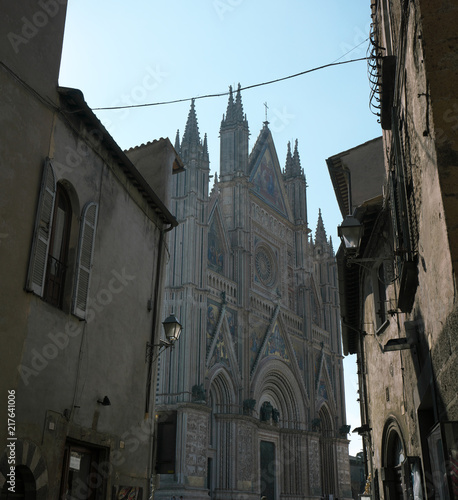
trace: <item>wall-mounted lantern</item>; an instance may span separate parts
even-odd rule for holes
[[[359,251],[364,228],[362,223],[355,217],[351,215],[347,215],[341,224],[338,228],[338,236],[340,237],[345,249],[345,252],[352,255],[357,255]]]
[[[158,347],[159,348],[155,359],[165,350],[170,347],[173,347],[179,338],[181,334],[182,330],[182,326],[174,314],[173,313],[164,320],[162,324],[164,329],[166,340],[160,338],[158,344],[152,344],[149,342],[147,342],[146,351],[146,361],[152,357],[153,353],[153,347]]]

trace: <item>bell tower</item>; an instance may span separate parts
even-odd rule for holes
[[[172,201],[176,208],[176,215],[180,225],[178,230],[180,243],[176,242],[177,236],[173,232],[170,236],[170,243],[172,251],[173,263],[169,268],[169,285],[174,286],[176,282],[182,284],[187,283],[195,285],[200,288],[205,286],[205,270],[200,257],[206,250],[206,232],[208,212],[209,158],[207,143],[207,136],[201,141],[199,131],[194,100],[192,100],[181,144],[178,131],[175,142],[175,148],[182,158],[186,171],[174,177]],[[188,252],[192,252],[193,256],[191,259]]]

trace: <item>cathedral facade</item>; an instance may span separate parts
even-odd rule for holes
[[[220,168],[210,191],[209,159],[206,136],[201,140],[193,101],[181,141],[178,132],[175,147],[185,164],[185,172],[174,176],[171,206],[179,222],[177,229],[170,234],[164,317],[173,312],[181,321],[184,330],[178,343],[160,355],[156,393],[156,415],[157,429],[155,498],[259,499],[262,494],[269,499],[341,498],[351,497],[344,391],[336,264],[331,240],[327,238],[320,212],[314,236],[308,225],[305,175],[301,165],[296,141],[293,150],[289,144],[284,170],[280,166],[271,132],[266,121],[251,151],[249,147],[249,130],[239,88],[235,94],[231,91],[220,131]]]

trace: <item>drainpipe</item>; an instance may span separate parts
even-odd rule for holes
[[[359,369],[361,372],[361,383],[362,394],[360,394],[363,410],[362,412],[361,425],[365,425],[369,426],[369,417],[367,397],[367,387],[365,367],[364,342],[362,335],[360,335],[360,344]],[[371,456],[372,442],[370,433],[369,431],[363,435],[363,457],[365,469],[365,473],[366,479],[370,472],[373,479],[372,454]]]
[[[162,273],[162,259],[164,251],[164,247],[165,233],[173,229],[178,225],[177,221],[173,221],[171,226],[165,229],[161,229],[158,244],[158,254],[156,266],[156,271],[153,302],[152,309],[153,313],[152,322],[151,335],[150,340],[151,350],[148,357],[148,369],[146,387],[145,412],[144,420],[147,421],[149,417],[151,402],[151,389],[153,372],[154,356],[156,349],[154,345],[156,343],[156,324],[159,313],[159,291]],[[152,426],[150,434],[150,447],[148,461],[148,472],[147,477],[150,482],[149,487],[149,499],[153,499],[153,486],[152,481],[154,469],[153,452],[154,448],[155,426]]]

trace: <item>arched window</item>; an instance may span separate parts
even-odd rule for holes
[[[48,302],[58,307],[62,307],[62,299],[67,268],[68,250],[68,245],[70,233],[71,217],[72,214],[70,200],[64,188],[59,184],[57,184],[53,215],[49,249],[44,292],[44,299]]]
[[[27,278],[25,287],[27,291],[34,293],[48,302],[60,308],[68,301],[63,301],[65,288],[70,293],[69,286],[65,286],[65,282],[71,267],[68,260],[72,215],[72,207],[78,206],[76,193],[72,190],[68,191],[63,184],[58,183],[51,161],[48,157],[44,165],[40,193],[38,203]],[[90,200],[84,207],[80,219],[80,232],[75,269],[76,273],[74,281],[72,311],[78,318],[85,319],[87,307],[98,214],[98,204]],[[71,193],[71,203],[69,193]]]

